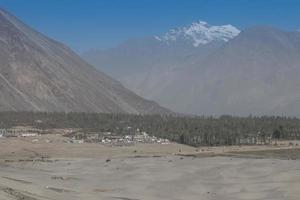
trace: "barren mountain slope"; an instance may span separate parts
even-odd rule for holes
[[[131,42],[126,43],[126,48],[122,45],[112,50],[108,50],[94,55],[106,55],[105,64],[97,66],[101,69],[103,65],[113,68],[120,68],[124,71],[130,71],[130,74],[116,75],[113,70],[107,72],[117,78],[129,88],[146,98],[155,100],[162,105],[178,112],[205,115],[216,115],[229,114],[246,116],[250,114],[265,115],[279,115],[300,116],[300,95],[299,91],[300,85],[300,32],[289,32],[267,26],[258,26],[247,29],[240,33],[231,26],[225,26],[215,27],[202,27],[207,24],[199,23],[187,28],[175,29],[158,38],[154,38],[151,44],[140,41],[138,48]],[[115,62],[117,60],[122,61],[122,66]],[[227,39],[228,31],[232,33]],[[125,57],[130,59],[122,59],[121,54]],[[94,60],[93,64],[97,65],[97,61]],[[152,46],[156,42],[155,48]]]
[[[146,100],[126,89],[118,82],[103,73],[98,71],[84,61],[67,47],[35,31],[5,11],[0,9],[0,110],[12,110],[21,111],[25,110],[40,111],[72,111],[97,112],[136,113],[136,114],[169,113],[168,110],[151,101]]]

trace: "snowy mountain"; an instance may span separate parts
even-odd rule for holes
[[[300,84],[300,32],[288,32],[268,26],[258,26],[249,28],[241,32],[229,25],[215,27],[203,22],[193,23],[190,27],[174,29],[160,37],[148,39],[131,40],[110,50],[86,53],[85,58],[100,69],[107,71],[107,73],[121,81],[124,85],[143,97],[157,101],[162,105],[178,112],[204,115],[216,115],[229,114],[246,116],[251,113],[255,115],[279,115],[300,116],[300,96],[299,92]],[[109,69],[104,68],[107,65]]]
[[[184,27],[173,29],[160,36],[154,36],[143,38],[137,38],[131,39],[113,48],[104,50],[92,50],[87,52],[82,55],[89,63],[120,81],[125,87],[129,88],[144,98],[153,100],[154,99],[168,107],[175,108],[175,110],[186,111],[190,112],[190,109],[185,107],[192,107],[184,102],[190,102],[190,97],[186,96],[187,99],[177,98],[183,91],[190,91],[190,88],[184,88],[185,84],[174,84],[176,80],[181,83],[182,75],[189,68],[196,65],[201,68],[198,64],[224,45],[230,42],[231,39],[239,35],[240,31],[232,25],[212,26],[205,22],[200,21]],[[175,87],[177,91],[170,93]],[[187,80],[187,84],[191,82]]]
[[[188,26],[172,29],[160,37],[155,35],[155,39],[165,42],[169,44],[173,42],[180,41],[187,41],[193,45],[194,47],[198,47],[200,45],[205,45],[212,42],[217,41],[222,41],[226,42],[235,37],[240,33],[240,30],[235,27],[231,25],[212,26],[210,25],[206,22],[202,21],[197,21],[199,22],[195,22]]]

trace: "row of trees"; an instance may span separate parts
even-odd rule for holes
[[[300,139],[300,120],[297,118],[281,117],[269,116],[255,117],[251,116],[247,117],[222,116],[217,118],[213,117],[180,117],[172,116],[150,115],[109,114],[97,113],[57,113],[35,112],[0,112],[0,128],[8,128],[21,125],[33,126],[41,129],[58,128],[81,128],[85,133],[94,132],[100,132],[109,131],[118,134],[134,134],[137,128],[150,134],[161,138],[165,138],[182,143],[195,146],[204,145],[229,145],[238,144],[241,138],[257,136],[266,138],[285,139]]]

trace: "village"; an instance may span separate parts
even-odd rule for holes
[[[78,132],[72,133],[68,133],[70,134],[66,135],[74,141],[79,141],[93,143],[99,143],[104,145],[115,146],[128,146],[141,143],[146,144],[154,144],[152,143],[161,144],[169,144],[170,142],[168,139],[158,138],[154,136],[151,136],[147,133],[138,129],[137,129],[134,134],[128,135],[120,135],[115,133],[109,132],[87,133]]]
[[[32,138],[32,142],[35,143],[39,142],[39,137],[45,135],[56,135],[61,137],[64,143],[71,143],[76,144],[89,143],[100,144],[108,146],[131,146],[137,144],[157,144],[166,145],[171,143],[171,141],[165,138],[160,138],[153,135],[144,131],[139,128],[135,128],[130,126],[125,126],[122,130],[116,127],[115,131],[102,130],[94,131],[89,131],[79,128],[47,128],[45,129],[34,126],[23,126],[15,126],[10,128],[0,129],[0,138]],[[255,133],[244,134],[236,138],[235,145],[242,145],[251,146],[255,145],[262,146],[274,146],[281,145],[281,143],[286,143],[286,141],[281,141],[273,138],[269,135],[264,134],[259,131]],[[298,146],[298,143],[293,141],[288,145],[293,146]],[[54,142],[47,138],[46,143],[50,143]],[[196,140],[201,140],[201,137],[196,137]],[[41,123],[41,121],[37,119],[36,123]],[[206,145],[209,146],[219,146],[217,145]],[[198,145],[191,145],[196,147]]]
[[[9,138],[13,137],[30,138],[34,138],[33,142],[38,142],[38,137],[47,134],[54,134],[64,136],[65,138],[64,143],[75,143],[79,144],[86,143],[97,143],[110,146],[128,146],[137,144],[141,143],[142,144],[161,144],[163,145],[171,143],[168,139],[158,138],[154,136],[151,136],[147,133],[143,131],[140,131],[140,129],[135,129],[134,134],[128,135],[121,135],[107,131],[105,132],[91,132],[87,133],[82,131],[79,129],[68,128],[62,129],[50,129],[42,130],[29,126],[18,126],[8,129],[0,129],[0,138]],[[52,141],[46,141],[50,143]]]

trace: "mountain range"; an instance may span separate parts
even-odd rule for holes
[[[177,112],[201,115],[219,115],[228,114],[244,116],[251,114],[258,115],[277,115],[300,116],[300,32],[296,31],[292,32],[269,26],[257,26],[248,28],[242,31],[231,25],[212,26],[205,22],[199,21],[187,26],[172,29],[159,36],[129,40],[111,49],[88,51],[82,55],[88,62],[122,82],[128,88],[147,99],[156,100],[159,104]]]
[[[65,45],[47,37],[31,28],[3,9],[0,9],[0,111],[46,111],[51,112],[55,111],[66,112],[94,112],[117,113],[148,114],[167,114],[171,111],[160,106],[155,102],[146,100],[140,97],[133,92],[123,87],[121,83],[115,80],[109,76],[95,69]]]

